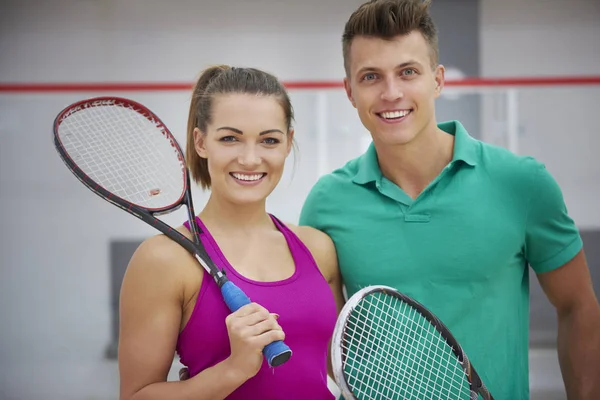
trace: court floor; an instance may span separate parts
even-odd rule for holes
[[[102,360],[97,362],[83,363],[66,363],[58,361],[44,363],[24,364],[0,364],[0,400],[118,400],[118,370],[115,361]],[[532,392],[530,400],[565,400],[560,373],[555,350],[531,350],[530,355],[531,368],[530,379]],[[176,380],[180,364],[175,361],[169,375],[169,380]]]

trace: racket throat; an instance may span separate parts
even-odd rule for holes
[[[213,274],[213,277],[215,280],[218,286],[221,287],[227,282],[229,281],[224,270],[218,270],[215,277]]]
[[[207,264],[199,255],[196,254],[194,255],[197,260],[203,267],[214,279],[220,288],[221,287],[228,281],[228,279],[224,270],[222,268],[221,270],[217,269],[211,269]]]

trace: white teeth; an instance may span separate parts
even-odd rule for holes
[[[410,110],[400,110],[402,111],[384,112],[380,114],[383,118],[387,119],[391,119],[400,118],[406,116],[408,113],[409,115]]]
[[[251,175],[235,173],[232,173],[233,176],[237,179],[247,181],[254,181],[258,180],[262,178],[264,174],[255,174]]]

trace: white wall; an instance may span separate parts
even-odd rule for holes
[[[3,39],[0,49],[3,55],[0,66],[3,80],[66,80],[70,81],[109,80],[189,80],[207,63],[221,62],[246,64],[275,71],[284,79],[338,79],[341,71],[339,44],[340,27],[351,11],[360,1],[323,2],[316,0],[304,0],[300,2],[269,0],[211,0],[207,1],[181,0],[166,1],[154,0],[55,0],[46,2],[9,0],[3,2],[0,27]]]
[[[527,76],[600,75],[600,0],[481,0],[481,75],[493,77]],[[600,227],[600,208],[597,200],[600,196],[600,130],[596,122],[600,100],[600,85],[586,87],[565,87],[520,89],[518,94],[520,123],[519,153],[532,155],[544,162],[561,185],[571,214],[581,228]],[[492,120],[494,112],[488,102],[485,116],[488,122]]]

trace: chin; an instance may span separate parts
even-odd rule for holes
[[[377,137],[378,141],[383,144],[388,145],[405,145],[411,142],[416,138],[417,134],[410,130],[403,129],[403,130],[392,132],[378,132]]]
[[[257,204],[262,203],[264,202],[266,198],[264,197],[232,197],[231,199],[232,203],[238,206],[249,206]]]
[[[266,199],[269,193],[263,189],[256,188],[255,190],[239,191],[230,194],[228,198],[232,203],[240,206],[253,205],[251,204],[263,203]]]

